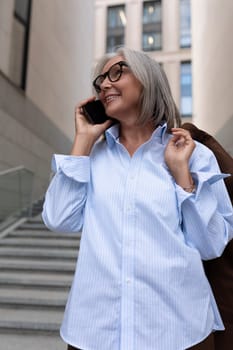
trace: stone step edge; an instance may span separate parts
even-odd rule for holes
[[[23,237],[28,238],[32,237],[33,238],[40,237],[48,239],[57,239],[80,240],[81,236],[81,234],[77,233],[78,234],[64,233],[58,233],[50,231],[46,232],[38,230],[30,229],[30,231],[19,230],[10,232],[7,237],[10,238],[15,238],[19,237],[21,238]]]
[[[75,248],[78,249],[80,244],[77,240],[74,245],[74,242],[70,241],[56,240],[47,240],[29,239],[31,240],[21,238],[13,239],[15,238],[12,239],[5,239],[0,241],[0,246],[3,247],[19,247],[17,248],[24,247],[24,248],[31,247],[35,247],[43,249],[47,249],[51,248],[56,249],[60,248],[65,249]]]
[[[3,309],[13,309],[11,308],[18,309],[31,309],[50,310],[54,310],[54,309],[58,311],[61,310],[63,311],[67,300],[42,299],[34,298],[14,298],[0,297],[0,308]]]
[[[39,289],[37,288],[44,289],[49,289],[47,290],[54,289],[66,289],[64,290],[70,289],[71,281],[70,282],[66,281],[56,281],[40,280],[20,279],[0,278],[0,288],[8,288],[9,286],[14,287],[18,287],[24,289]]]
[[[0,321],[0,333],[21,333],[19,334],[31,333],[35,335],[40,334],[46,334],[59,336],[59,334],[60,324],[56,323],[46,323],[18,322],[12,321],[10,322]]]
[[[16,271],[20,273],[30,272],[39,273],[43,272],[44,273],[52,273],[63,274],[65,273],[70,274],[74,274],[75,268],[75,264],[67,263],[67,265],[58,264],[40,265],[39,263],[34,265],[21,262],[20,263],[16,263],[2,264],[1,262],[1,272],[12,271]]]
[[[36,248],[34,249],[25,249],[19,250],[17,247],[16,249],[4,247],[3,249],[0,249],[0,258],[5,258],[26,259],[43,259],[41,258],[48,260],[70,260],[74,263],[77,259],[78,254],[76,250],[69,251],[65,250],[64,252],[60,250],[55,251],[55,250],[48,251],[44,251]]]

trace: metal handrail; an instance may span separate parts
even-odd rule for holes
[[[30,170],[28,169],[21,165],[22,166],[19,166],[7,169],[7,170],[0,171],[0,176],[15,172],[19,170],[23,170],[24,169],[33,174],[35,174]]]

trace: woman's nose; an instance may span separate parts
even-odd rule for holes
[[[101,90],[104,90],[110,87],[111,87],[111,82],[108,77],[107,75],[100,85]]]

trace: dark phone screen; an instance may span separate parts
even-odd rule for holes
[[[107,119],[111,119],[106,115],[105,110],[105,109],[101,101],[100,100],[97,100],[89,102],[81,108],[83,108],[84,115],[86,116],[87,120],[93,124],[100,124],[104,123]]]

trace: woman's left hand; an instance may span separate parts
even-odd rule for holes
[[[179,183],[179,179],[183,179],[184,175],[189,173],[189,160],[195,147],[195,143],[190,134],[187,130],[180,128],[175,128],[171,129],[173,136],[169,141],[165,150],[165,161],[171,173]]]

